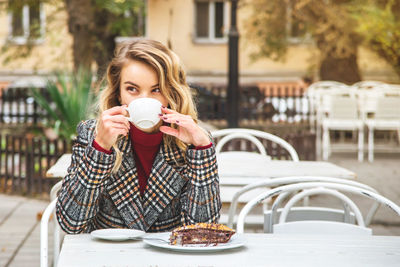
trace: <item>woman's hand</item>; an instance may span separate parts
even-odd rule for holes
[[[189,115],[184,115],[170,109],[164,107],[161,109],[163,114],[159,115],[161,119],[165,122],[169,123],[173,123],[177,125],[179,129],[175,129],[168,126],[161,126],[160,131],[166,134],[171,135],[176,137],[185,143],[194,145],[195,146],[205,146],[210,144],[210,140],[208,136],[205,131],[201,129]]]
[[[128,115],[125,109],[126,105],[121,106],[117,106],[109,109],[103,112],[100,119],[99,123],[97,127],[97,134],[95,140],[101,147],[105,149],[110,150],[113,144],[116,142],[119,135],[123,135],[126,136],[129,132],[130,124],[126,116]]]

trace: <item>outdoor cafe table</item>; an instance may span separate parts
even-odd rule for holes
[[[93,239],[90,234],[66,235],[62,247],[57,267],[104,266],[190,266],[306,266],[386,266],[399,266],[400,260],[400,236],[351,236],[329,235],[297,235],[253,234],[244,234],[245,246],[222,251],[213,251],[201,253],[197,252],[185,252],[153,247],[141,241],[130,241],[116,242]]]

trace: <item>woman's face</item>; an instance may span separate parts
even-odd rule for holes
[[[152,98],[156,99],[161,102],[163,106],[167,107],[168,103],[167,99],[161,94],[159,87],[159,82],[157,72],[149,65],[140,61],[133,60],[129,60],[124,66],[121,71],[120,96],[120,101],[121,105],[129,105],[130,102],[138,98]]]

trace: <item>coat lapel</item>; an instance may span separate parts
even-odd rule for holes
[[[179,194],[186,181],[179,172],[182,168],[182,158],[175,153],[171,152],[166,146],[162,144],[153,164],[146,189],[142,198],[140,194],[136,165],[131,147],[131,140],[127,137],[120,141],[119,149],[123,152],[123,159],[120,168],[116,174],[111,175],[107,186],[107,190],[120,214],[128,227],[147,231],[157,219],[161,212],[166,208],[173,198]]]
[[[119,148],[123,154],[123,157],[121,165],[118,171],[114,174],[110,176],[109,182],[107,185],[107,190],[126,225],[130,228],[137,229],[145,231],[148,227],[143,216],[143,209],[139,189],[139,185],[135,161],[132,152],[130,139],[128,137],[121,139]]]
[[[187,180],[180,173],[184,166],[177,166],[178,160],[168,160],[170,155],[166,146],[162,145],[159,152],[154,161],[146,189],[143,196],[142,203],[144,211],[144,215],[146,223],[151,226],[175,197],[177,197]]]

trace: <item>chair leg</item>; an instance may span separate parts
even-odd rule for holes
[[[316,151],[316,155],[317,159],[321,157],[321,152],[323,149],[321,147],[321,142],[322,144],[321,139],[322,139],[321,136],[321,125],[316,121]]]
[[[358,140],[358,161],[361,162],[363,161],[364,156],[364,152],[363,148],[364,144],[364,131],[362,126],[358,131],[359,131]]]
[[[329,153],[328,149],[329,151],[328,145],[329,147],[329,129],[324,127],[323,129],[322,144],[323,160],[328,160]]]
[[[58,261],[58,257],[60,252],[60,231],[61,229],[57,221],[55,213],[54,214],[54,230],[53,237],[54,241],[53,250],[53,265],[56,266]]]
[[[374,128],[372,127],[369,128],[368,143],[368,158],[369,162],[373,162],[374,160]]]

